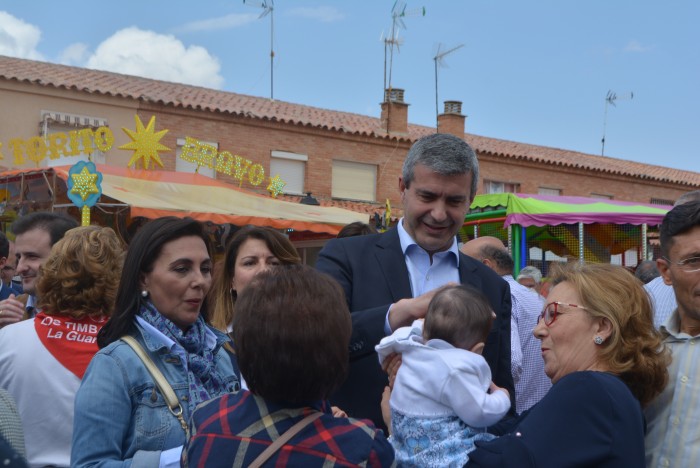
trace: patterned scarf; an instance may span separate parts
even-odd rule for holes
[[[213,352],[206,347],[206,336],[207,328],[201,315],[197,320],[185,333],[172,322],[156,310],[153,304],[149,300],[141,308],[139,315],[147,322],[159,331],[180,345],[186,352],[190,398],[188,404],[191,413],[198,404],[228,392],[224,377],[216,370]]]

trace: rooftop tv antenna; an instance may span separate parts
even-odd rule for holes
[[[438,43],[437,53],[433,59],[435,63],[435,92],[436,114],[436,131],[438,127],[437,118],[439,114],[438,101],[438,68],[441,67],[447,67],[447,66],[444,60],[445,56],[465,46],[462,44],[458,45],[447,50],[442,51],[443,45]]]
[[[394,47],[398,52],[403,40],[399,38],[399,29],[407,29],[403,19],[412,16],[425,16],[426,11],[425,7],[416,8],[408,11],[405,1],[396,0],[391,10],[392,22],[391,31],[389,36],[383,39],[385,44],[384,77],[384,89],[391,89]],[[388,68],[387,65],[387,54],[388,56]]]
[[[607,117],[608,105],[616,106],[615,101],[620,100],[633,99],[633,92],[630,92],[629,95],[618,96],[615,92],[609,90],[606,96],[605,101],[604,123],[603,132],[603,136],[601,141],[602,145],[601,156],[604,156],[605,144],[605,140],[607,121]]]
[[[274,16],[273,12],[274,8],[274,0],[243,0],[243,3],[249,5],[264,8],[258,19],[261,19],[268,15],[270,16],[270,99],[274,101],[274,22]]]

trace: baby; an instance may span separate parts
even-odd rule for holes
[[[402,363],[397,374],[390,399],[391,415],[391,441],[396,453],[396,461],[399,466],[463,466],[468,460],[468,453],[474,449],[475,440],[492,440],[494,436],[485,432],[484,428],[499,421],[510,408],[509,391],[492,384],[490,368],[481,354],[495,316],[483,295],[476,289],[465,286],[446,286],[437,292],[430,303],[424,322],[417,319],[412,326],[398,329],[390,336],[384,338],[376,348],[381,364],[391,353],[401,353]]]

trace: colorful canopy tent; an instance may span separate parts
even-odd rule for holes
[[[97,206],[117,206],[105,197],[129,207],[131,217],[154,218],[164,216],[190,217],[202,221],[209,221],[216,224],[231,224],[239,226],[249,224],[335,235],[346,224],[356,221],[366,222],[368,215],[339,208],[308,205],[277,200],[269,196],[259,195],[202,175],[155,170],[149,171],[102,165],[97,165],[97,170],[103,174],[102,185],[103,196]],[[25,177],[39,182],[34,182],[35,186],[47,185],[53,196],[53,207],[66,207],[60,202],[68,199],[60,196],[65,193],[65,182],[68,178],[69,165],[59,167],[12,171],[0,173],[0,185],[8,191],[8,203],[22,203],[28,195],[29,182],[25,183]]]
[[[670,206],[577,197],[503,193],[499,194],[478,195],[472,204],[462,232],[465,239],[486,235],[494,235],[507,242],[516,264],[516,273],[526,264],[533,264],[546,269],[547,260],[563,260],[575,258],[579,261],[610,262],[620,256],[620,263],[627,264],[630,250],[637,250],[635,265],[638,261],[647,257],[647,227],[659,225]],[[539,258],[533,258],[533,252],[540,252]]]

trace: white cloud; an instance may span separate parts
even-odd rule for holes
[[[59,63],[67,65],[81,65],[85,62],[88,57],[89,52],[87,44],[81,43],[74,43],[65,48],[60,54],[58,59]]]
[[[86,66],[90,68],[140,76],[150,78],[220,89],[223,85],[224,80],[220,73],[220,64],[218,59],[210,54],[205,48],[198,46],[186,46],[178,39],[171,35],[164,35],[131,27],[118,31],[99,45],[92,56],[88,60]]]
[[[231,29],[245,25],[255,21],[258,15],[250,13],[251,14],[231,14],[221,17],[195,21],[186,24],[176,29],[177,31],[184,32],[194,32],[220,30]]]
[[[41,37],[41,32],[39,28],[13,16],[6,12],[0,10],[0,54],[20,58],[42,60],[43,56],[36,49]]]
[[[635,40],[631,40],[624,48],[624,52],[641,53],[647,52],[652,50],[654,48],[651,46],[644,46]]]
[[[345,17],[340,11],[333,7],[327,6],[320,6],[315,8],[307,7],[302,7],[294,8],[289,11],[291,15],[323,22],[333,22],[341,20]]]

